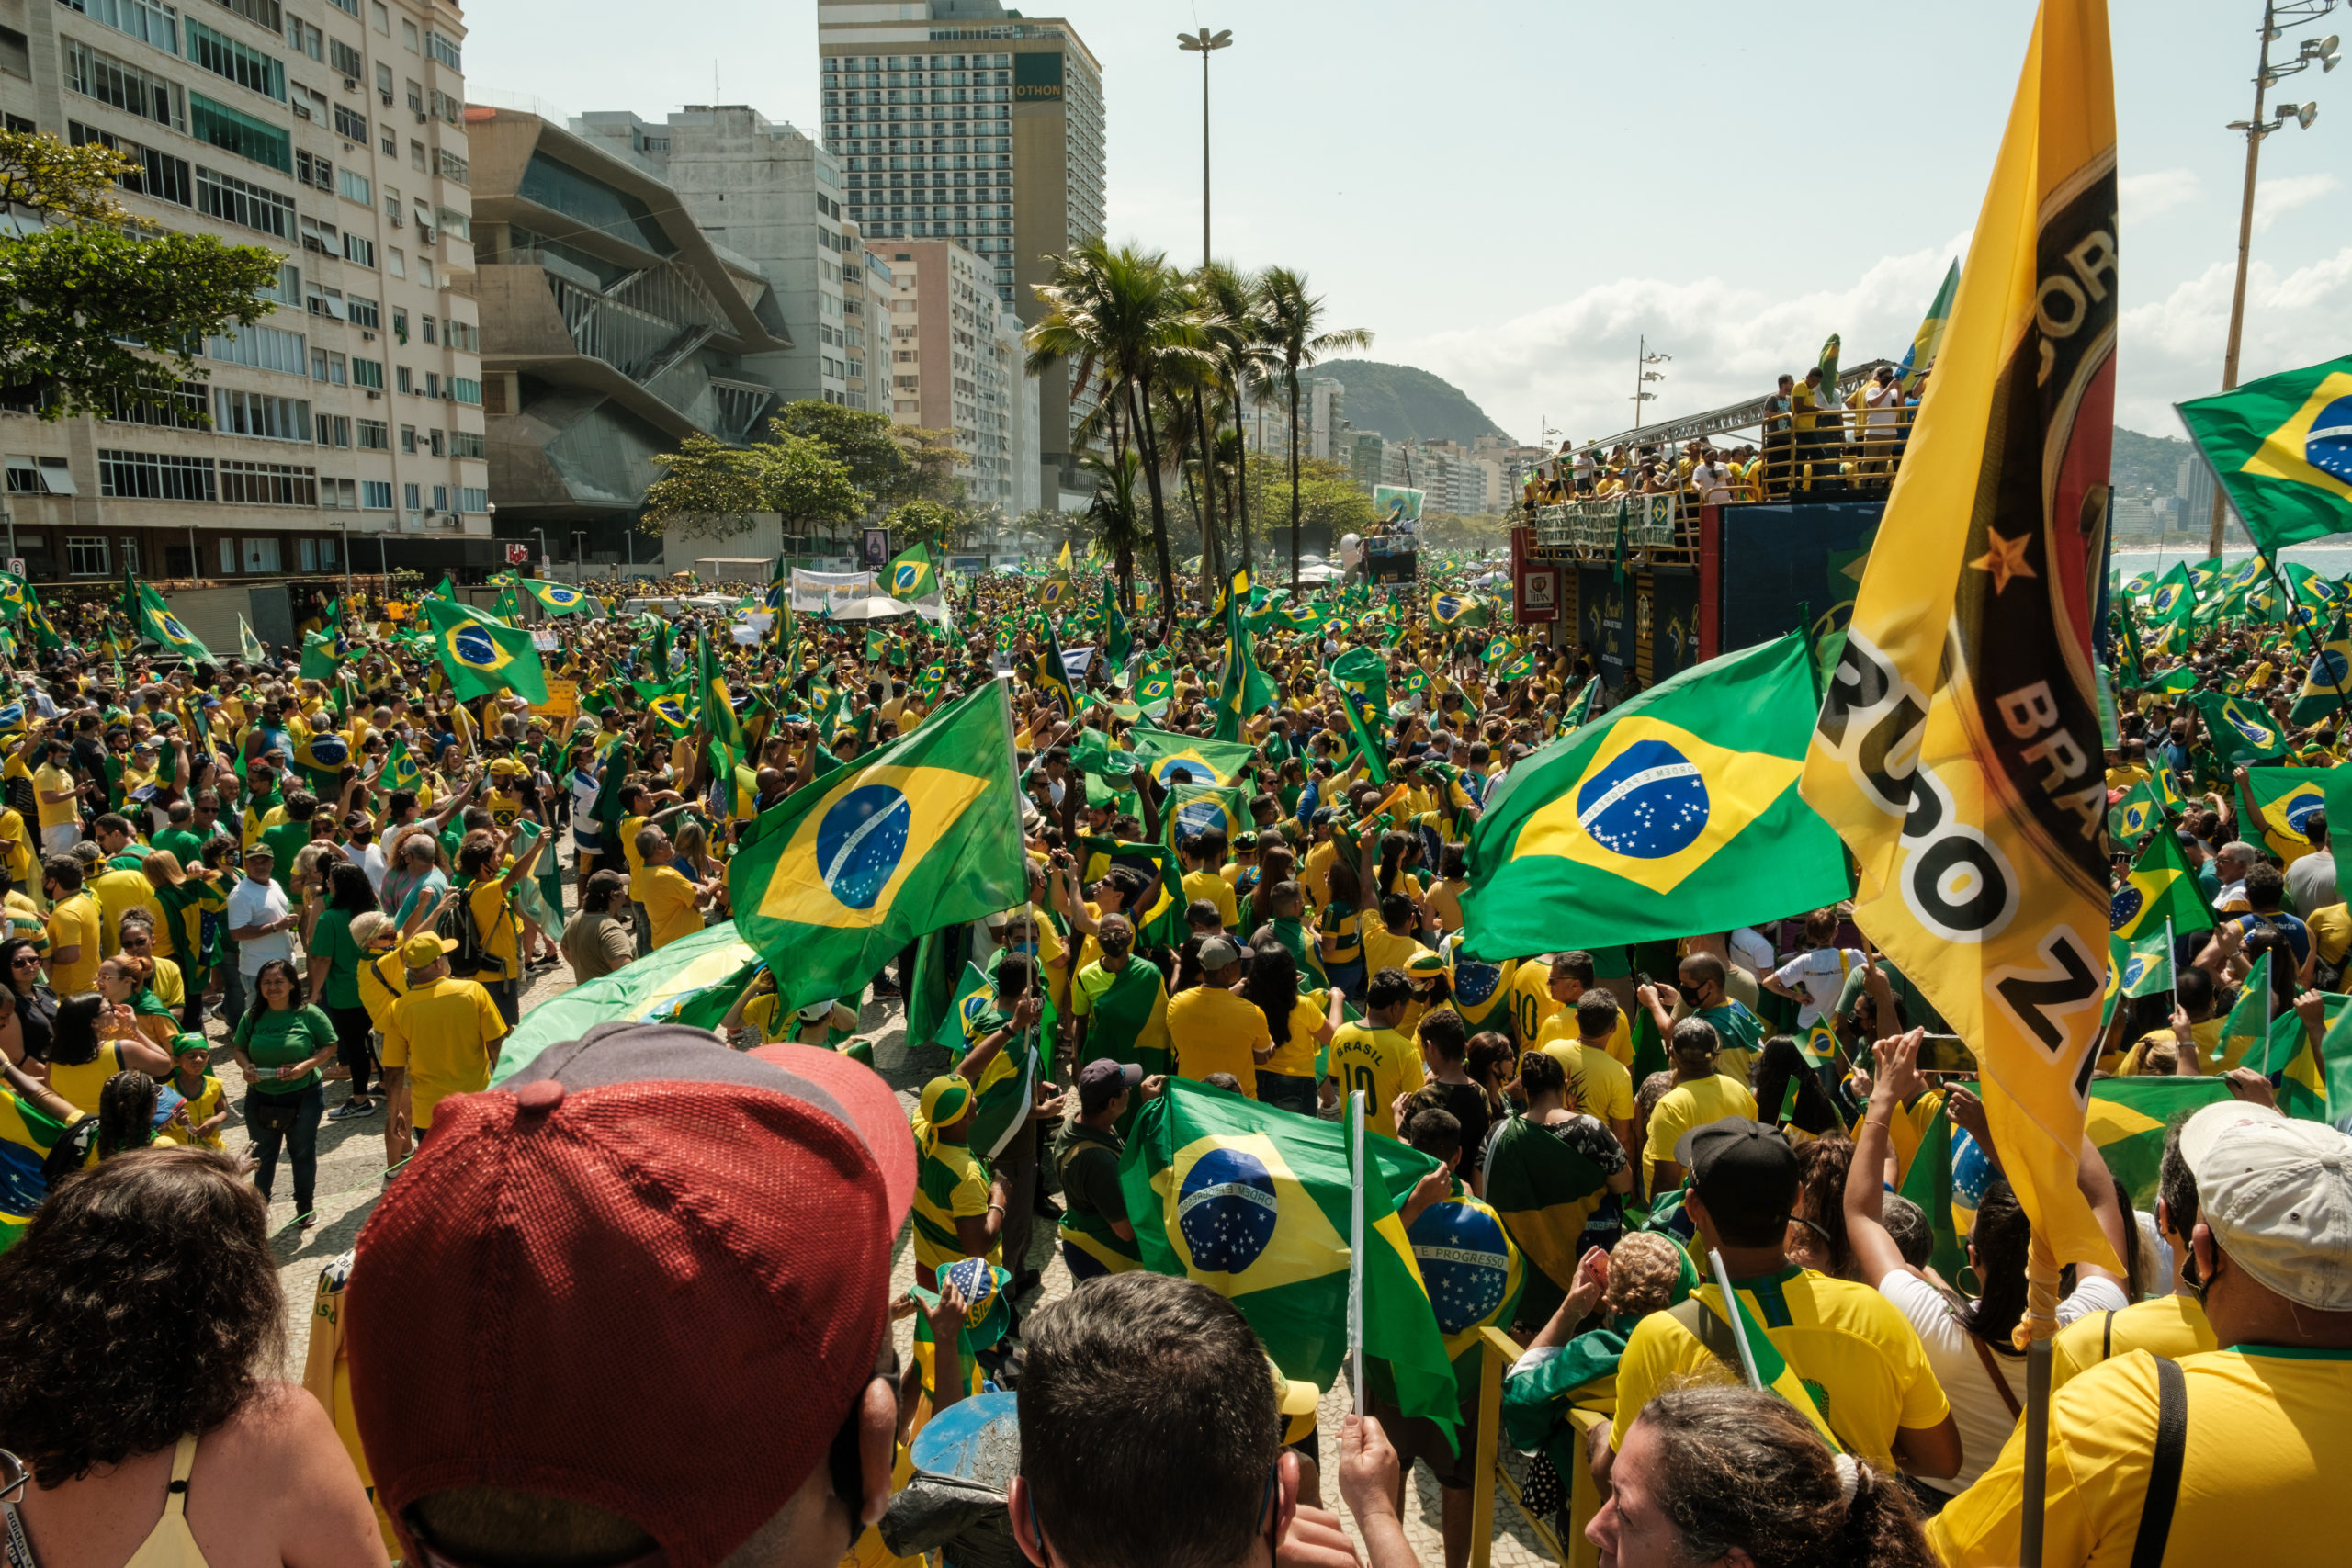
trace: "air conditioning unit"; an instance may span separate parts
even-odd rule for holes
[[[375,340],[376,334],[373,331],[363,331],[363,341],[371,342]]]
[[[382,394],[380,389],[369,389],[368,392],[368,400],[380,400]]]
[[[430,117],[426,112],[419,111],[415,114],[416,124],[423,125],[429,123]]]
[[[386,107],[393,107],[394,100],[393,95],[389,92],[384,92],[379,95],[382,106]]]
[[[345,77],[343,81],[343,89],[347,92],[356,90],[357,84],[356,78]]]

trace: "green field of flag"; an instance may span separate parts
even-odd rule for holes
[[[2307,727],[2352,708],[2352,631],[2343,612],[2338,611],[2324,643],[2319,648],[2307,670],[2304,682],[2290,712],[2290,723]]]
[[[774,964],[786,1007],[855,993],[912,939],[948,925],[972,921],[1026,901],[1027,875],[1005,695],[993,682],[942,710],[910,735],[875,750],[807,785],[760,815],[757,837],[729,865],[728,886],[739,930]]]
[[[882,575],[883,589],[891,598],[904,602],[916,600],[939,592],[938,578],[927,548],[918,541],[888,563]]]
[[[1528,1281],[1527,1309],[1549,1314],[1573,1284],[1580,1255],[1577,1245],[1590,1218],[1607,1200],[1606,1174],[1562,1139],[1515,1114],[1500,1123],[1486,1154],[1485,1196],[1534,1269]]]
[[[2093,1080],[2085,1129],[2112,1171],[2130,1192],[2134,1209],[2153,1213],[2165,1131],[2174,1118],[2230,1099],[2226,1083],[2215,1077],[2134,1076]]]
[[[529,634],[510,626],[495,616],[460,604],[427,599],[423,604],[442,668],[460,700],[492,695],[509,688],[534,704],[543,704],[548,699],[542,663]]]
[[[2177,404],[2177,412],[2258,549],[2269,556],[2283,547],[2352,530],[2352,355],[2251,381],[2229,391]]]
[[[1246,744],[1181,734],[1141,724],[1133,727],[1127,738],[1135,766],[1143,766],[1162,787],[1169,787],[1179,766],[1188,770],[1193,783],[1231,786],[1255,753],[1253,748]]]
[[[162,595],[145,581],[135,581],[135,625],[140,637],[158,645],[165,655],[193,661],[214,662],[214,655],[172,612]]]
[[[1469,841],[1471,886],[1462,898],[1472,953],[1487,962],[1596,944],[1616,945],[1753,923],[1835,903],[1851,894],[1843,843],[1797,793],[1819,702],[1805,637],[1796,634],[1699,665],[1647,690],[1517,764],[1492,794]]]
[[[2213,924],[2173,834],[2154,832],[2123,885],[2111,897],[2110,928],[2118,938],[2131,942],[2151,932],[2161,938],[2168,921],[2174,933],[2211,930]]]
[[[1175,1079],[1138,1117],[1119,1174],[1145,1268],[1197,1281],[1233,1302],[1284,1375],[1330,1386],[1346,1349],[1351,1229],[1351,1127],[1301,1117],[1183,1079]],[[1364,1353],[1386,1362],[1401,1408],[1455,1432],[1461,1417],[1458,1389],[1423,1278],[1395,1208],[1436,1162],[1392,1139],[1365,1139],[1363,1197],[1366,1246],[1362,1261]]]
[[[2288,862],[2310,852],[2311,844],[2303,830],[2313,814],[2324,812],[2330,822],[2352,822],[2352,769],[2259,767],[2249,769],[2245,787],[2259,818],[2257,827],[2264,843]]]
[[[2275,762],[2287,754],[2286,740],[2268,713],[2257,703],[2216,693],[2199,692],[2188,698],[2211,739],[2214,750],[2224,767]]]
[[[2159,794],[2151,782],[2144,779],[2133,784],[2108,811],[2109,836],[2120,847],[2127,848],[2143,835],[2154,832],[2164,825],[2163,805]]]
[[[595,615],[601,614],[601,604],[575,586],[528,579],[522,581],[522,587],[535,598],[550,616],[582,615]]]

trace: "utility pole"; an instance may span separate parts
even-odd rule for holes
[[[2338,63],[2338,36],[2302,42],[2294,60],[2273,66],[2269,53],[2271,43],[2282,37],[2287,26],[2307,25],[2332,12],[2337,0],[2265,0],[2253,112],[2248,121],[2233,122],[2226,128],[2245,132],[2246,148],[2235,276],[2222,385],[2224,391],[2237,387],[2260,141],[2290,120],[2307,130],[2316,118],[2316,105],[2280,103],[2277,119],[2264,118],[2267,87],[2318,62],[2326,74]],[[2210,521],[2208,558],[2218,558],[2222,553],[2227,501],[2225,491],[2217,481]]]
[[[1209,58],[1212,52],[1230,46],[1232,39],[1230,28],[1213,33],[1204,26],[1197,35],[1179,33],[1180,50],[1201,54],[1203,64],[1203,263],[1204,269],[1212,260],[1210,210]]]

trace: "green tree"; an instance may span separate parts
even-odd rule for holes
[[[1243,570],[1255,571],[1248,490],[1239,482],[1243,399],[1254,384],[1261,387],[1277,362],[1267,345],[1271,334],[1260,279],[1220,262],[1200,269],[1193,278],[1195,310],[1204,344],[1216,362],[1216,389],[1231,413],[1231,429],[1215,434],[1216,469],[1229,491],[1232,504],[1225,513],[1235,520]]]
[[[964,511],[932,499],[920,498],[904,502],[890,512],[886,521],[894,548],[902,551],[919,541],[933,549],[944,548],[947,539],[969,525]]]
[[[1371,347],[1374,334],[1363,329],[1322,329],[1323,298],[1310,294],[1304,274],[1276,266],[1264,273],[1261,286],[1261,310],[1266,326],[1266,345],[1280,361],[1282,387],[1287,397],[1291,485],[1291,587],[1297,592],[1300,558],[1301,495],[1299,423],[1300,388],[1298,370],[1315,365],[1323,355]]]
[[[49,134],[0,131],[0,200],[41,220],[28,232],[0,235],[0,298],[10,303],[0,321],[0,384],[15,401],[36,401],[44,419],[107,412],[118,402],[160,404],[174,380],[209,376],[195,353],[206,335],[261,319],[272,307],[261,291],[277,283],[279,258],[266,248],[229,244],[209,235],[164,231],[136,220],[111,198],[117,179],[138,165],[102,145],[70,147]]]
[[[889,416],[817,400],[802,400],[787,405],[769,423],[769,439],[786,434],[822,441],[849,469],[853,480],[876,509],[886,510],[918,498],[949,504],[959,499],[963,486],[957,472],[965,458],[952,444],[952,432],[894,424]]]
[[[739,448],[702,434],[689,435],[677,451],[653,459],[667,470],[646,492],[641,525],[658,537],[676,523],[697,520],[713,536],[725,537],[750,531],[757,513],[775,512],[782,517],[787,536],[824,524],[848,525],[865,513],[865,502],[846,465],[821,441],[776,430],[772,440]]]

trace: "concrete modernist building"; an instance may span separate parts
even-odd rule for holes
[[[1009,14],[997,0],[819,0],[819,41],[826,146],[842,162],[849,214],[875,249],[900,240],[956,239],[984,261],[995,296],[1026,326],[1042,313],[1033,290],[1052,275],[1050,258],[1103,232],[1105,141],[1101,66],[1067,21]],[[1055,495],[1074,462],[1070,432],[1089,410],[1073,406],[1068,371],[1057,367],[1039,381],[1040,407],[1051,412],[1040,434],[1041,491]]]
[[[9,553],[38,583],[103,581],[130,567],[147,577],[239,581],[406,566],[426,570],[489,564],[491,525],[476,308],[465,290],[473,268],[459,10],[439,0],[234,0],[179,7],[161,0],[0,0],[0,110],[8,128],[114,147],[138,164],[120,198],[143,221],[273,249],[283,257],[273,309],[261,321],[205,342],[206,380],[178,384],[168,407],[122,406],[111,417],[45,423],[22,407],[0,413]]]
[[[633,560],[652,544],[629,537],[628,523],[658,471],[652,459],[696,433],[732,444],[752,438],[786,393],[776,379],[795,349],[775,289],[755,264],[713,243],[672,189],[638,161],[530,112],[472,104],[465,111],[473,147],[485,395],[499,536],[520,540],[544,530],[551,553],[571,559],[574,532],[591,561]]]
[[[786,400],[847,403],[852,366],[865,358],[865,329],[845,312],[845,277],[863,265],[851,242],[838,157],[790,125],[774,123],[748,106],[690,106],[656,125],[626,112],[586,113],[571,122],[571,130],[605,150],[640,164],[670,188],[688,215],[718,246],[752,262],[773,288],[794,349],[781,357],[746,356],[746,370],[775,386]]]
[[[996,506],[1008,521],[1037,503],[1039,472],[1033,457],[1024,468],[1023,449],[1035,454],[1023,429],[1035,423],[1035,379],[1023,374],[1023,348],[1017,321],[993,290],[989,262],[951,239],[880,243],[874,252],[892,271],[887,331],[890,412],[896,423],[948,431],[963,458],[968,497],[977,507]]]

